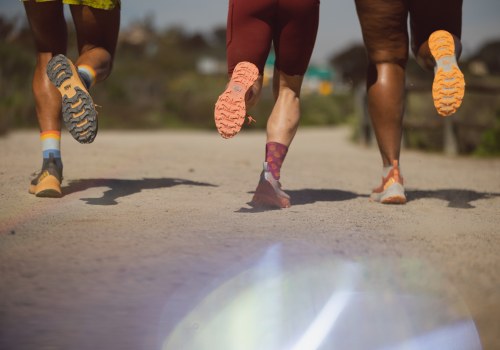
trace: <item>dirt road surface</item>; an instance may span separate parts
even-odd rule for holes
[[[36,131],[16,131],[1,139],[0,228],[0,349],[5,350],[121,350],[360,349],[500,349],[500,159],[461,158],[403,150],[402,165],[409,202],[403,206],[385,206],[368,201],[370,190],[380,184],[379,151],[350,143],[347,128],[300,129],[282,170],[282,184],[292,198],[292,207],[285,210],[255,210],[247,204],[257,183],[264,152],[265,133],[245,130],[232,140],[223,140],[214,132],[169,131],[147,132],[101,132],[92,145],[78,145],[66,132],[63,136],[64,197],[60,199],[41,199],[28,194],[29,174],[39,168],[41,151]]]

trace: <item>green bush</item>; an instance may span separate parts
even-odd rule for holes
[[[496,113],[496,118],[494,126],[490,129],[484,131],[481,137],[480,142],[476,149],[474,153],[479,156],[500,156],[500,110]]]
[[[301,97],[301,106],[302,108],[301,125],[335,125],[346,122],[353,115],[353,97],[350,95],[333,95],[325,96],[317,94],[308,94]]]

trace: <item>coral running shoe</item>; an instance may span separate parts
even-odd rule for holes
[[[76,68],[72,62],[66,57],[60,54],[52,58],[49,62],[47,68],[47,74],[50,80],[58,89],[62,97],[62,115],[66,127],[74,138],[81,143],[92,143],[97,133],[98,126],[97,121],[97,114],[93,100],[79,76]]]
[[[240,130],[247,116],[246,109],[246,102],[245,97],[247,92],[252,86],[258,78],[259,74],[258,68],[253,64],[249,62],[241,62],[236,65],[226,89],[219,97],[215,105],[214,116],[216,126],[219,133],[223,138],[230,138],[236,135]],[[251,116],[249,121],[252,121]]]
[[[29,193],[34,194],[38,197],[47,197],[58,198],[62,196],[61,186],[63,166],[60,159],[55,159],[51,153],[48,159],[44,159],[41,171],[37,173],[31,182],[29,190]]]
[[[443,30],[439,30],[432,33],[428,41],[430,50],[436,62],[435,73],[432,91],[435,108],[440,116],[448,116],[456,112],[460,106],[464,95],[465,87],[464,77],[458,66],[455,53],[455,45],[453,37],[449,32]]]
[[[256,207],[265,207],[288,208],[290,207],[290,196],[284,192],[281,188],[281,183],[275,179],[269,170],[267,162],[264,162],[264,168],[260,176],[260,180],[254,195],[250,204]]]
[[[382,184],[377,188],[372,191],[370,198],[374,201],[379,202],[383,204],[402,204],[406,203],[406,199],[405,192],[403,184],[403,178],[400,173],[397,159],[393,161],[393,166],[389,173],[386,177],[382,179]]]

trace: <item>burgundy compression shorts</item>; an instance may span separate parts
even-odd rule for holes
[[[288,75],[304,75],[314,47],[318,26],[320,0],[230,0],[227,25],[227,51],[228,71],[231,75],[234,68],[240,61],[247,61],[256,65],[261,75],[272,44],[273,42],[276,56],[276,68]]]

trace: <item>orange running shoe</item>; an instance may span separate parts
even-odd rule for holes
[[[430,50],[436,62],[434,81],[432,89],[434,104],[437,111],[441,116],[448,116],[456,112],[460,106],[464,95],[465,87],[464,77],[457,64],[455,53],[455,45],[453,37],[449,32],[442,30],[438,30],[431,34],[428,41]]]
[[[230,138],[236,135],[241,129],[247,115],[246,110],[246,104],[245,97],[247,92],[252,86],[259,76],[258,68],[253,64],[249,62],[241,62],[236,65],[230,81],[225,91],[219,97],[215,105],[214,116],[216,126],[219,133],[223,138]]]
[[[287,208],[291,207],[290,200],[290,196],[284,192],[281,188],[281,183],[273,177],[270,171],[269,171],[267,162],[264,162],[264,168],[260,176],[260,180],[254,195],[250,204],[255,207],[264,207]]]
[[[47,68],[47,74],[50,80],[58,89],[62,97],[62,115],[66,127],[73,137],[80,143],[92,143],[97,133],[98,126],[97,121],[97,114],[93,100],[79,76],[76,68],[72,62],[66,57],[60,54],[52,58],[49,62]]]
[[[403,184],[403,179],[401,175],[397,160],[393,160],[393,166],[388,175],[384,178],[382,178],[382,184],[377,188],[372,191],[370,198],[374,201],[379,202],[383,204],[402,204],[406,203],[406,199],[405,192]]]
[[[30,184],[29,193],[36,195],[38,197],[45,197],[58,198],[62,196],[62,192],[61,187],[63,166],[60,159],[55,159],[51,154],[48,159],[44,159],[41,171],[35,174],[33,179]]]

